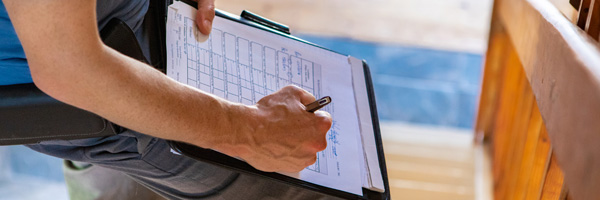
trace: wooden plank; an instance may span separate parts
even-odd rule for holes
[[[501,79],[503,71],[502,66],[505,66],[506,59],[505,58],[508,52],[507,44],[511,44],[506,32],[497,18],[497,15],[493,11],[488,48],[485,58],[484,73],[477,119],[475,130],[476,135],[475,140],[478,141],[486,141],[491,140],[490,135],[493,131],[495,118],[497,114],[498,103],[500,94],[502,80]]]
[[[469,131],[462,131],[443,129],[434,127],[391,123],[382,123],[381,130],[384,145],[386,149],[385,155],[388,168],[388,174],[392,199],[443,199],[453,200],[474,199],[475,160],[475,151]]]
[[[575,199],[590,199],[600,196],[600,191],[593,186],[600,185],[600,159],[600,145],[596,145],[600,139],[600,95],[600,52],[597,45],[589,37],[563,16],[547,0],[498,0],[500,18],[511,38],[530,82],[543,118],[550,136],[557,162],[566,164],[561,166],[565,174],[564,180]]]
[[[563,195],[563,173],[558,165],[554,154],[552,154],[549,165],[546,175],[542,192],[541,199],[544,200],[562,200],[564,196]]]
[[[540,199],[545,176],[547,171],[550,159],[551,149],[550,140],[543,122],[541,128],[535,149],[535,153],[533,157],[533,162],[531,167],[531,171],[528,182],[526,186],[525,199]]]
[[[515,191],[515,195],[513,199],[525,199],[527,192],[527,187],[533,178],[533,174],[535,170],[547,169],[543,165],[535,166],[535,161],[537,153],[537,148],[546,145],[546,152],[549,148],[549,144],[547,141],[545,144],[540,142],[540,135],[543,124],[541,115],[538,108],[537,104],[534,99],[531,99],[533,106],[531,109],[531,114],[528,126],[527,136],[522,153],[522,160],[517,177],[518,177],[518,182],[514,185]],[[543,160],[548,154],[542,152],[541,156]],[[536,169],[537,166],[540,169]]]
[[[559,199],[562,200],[567,200],[569,199],[568,192],[569,192],[564,183],[564,178],[563,180],[563,186]],[[564,177],[564,172],[563,174],[563,179]],[[562,171],[561,172],[562,174]]]
[[[569,3],[575,8],[579,8],[582,0],[569,0]],[[578,9],[577,11],[579,11]]]
[[[597,41],[599,40],[600,32],[600,0],[591,0],[589,12],[586,22],[585,30],[591,37]]]
[[[500,96],[497,116],[495,121],[494,132],[492,143],[493,147],[493,167],[495,199],[505,199],[507,190],[507,185],[506,183],[508,178],[506,174],[509,169],[506,165],[509,164],[508,155],[512,143],[511,141],[513,134],[512,130],[514,126],[513,120],[515,115],[516,105],[521,94],[519,91],[519,80],[524,76],[523,71],[519,64],[519,60],[515,51],[510,51],[506,57],[506,62],[503,68],[502,87],[500,92]]]
[[[520,167],[522,165],[523,151],[527,137],[529,121],[531,116],[531,109],[533,105],[533,94],[525,76],[522,76],[519,84],[521,93],[518,102],[513,120],[514,127],[511,131],[513,133],[510,141],[511,147],[508,151],[508,162],[504,163],[508,171],[505,176],[508,178],[507,183],[507,195],[508,199],[516,199],[515,196],[517,196],[515,187],[518,181]]]
[[[587,21],[590,5],[592,0],[581,0],[578,11],[577,26],[581,28],[583,30],[585,30],[585,27],[587,23]]]

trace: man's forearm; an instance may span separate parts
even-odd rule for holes
[[[65,81],[40,80],[36,78],[36,82],[43,91],[60,100],[102,116],[115,123],[124,125],[130,129],[157,137],[188,142],[207,148],[217,148],[216,145],[228,140],[224,137],[235,134],[235,125],[241,124],[241,120],[234,119],[251,114],[246,106],[232,103],[190,87],[178,83],[158,71],[143,63],[122,55],[103,45],[100,50],[93,54],[82,55],[72,63],[87,63],[78,67],[87,69],[83,73],[78,70],[68,70],[78,68],[71,63],[55,63],[62,66],[64,70],[46,71],[42,76],[62,79]],[[238,123],[232,123],[233,119]]]
[[[234,134],[235,130],[234,125],[240,124],[241,120],[235,119],[252,113],[244,111],[250,109],[246,106],[232,103],[190,87],[178,83],[147,65],[133,59],[124,56],[104,46],[102,51],[97,54],[98,58],[93,58],[86,67],[94,68],[97,70],[90,70],[85,74],[72,74],[73,79],[70,84],[58,85],[47,89],[49,93],[59,99],[98,114],[116,123],[125,125],[129,128],[140,132],[161,138],[192,142],[203,147],[215,148],[210,144],[219,144],[226,135],[222,133]],[[78,91],[76,92],[61,93],[62,91]],[[85,82],[85,84],[74,84],[78,82]],[[238,123],[231,123],[232,119]]]

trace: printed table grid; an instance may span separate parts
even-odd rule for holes
[[[320,73],[315,76],[316,71],[320,71],[321,66],[296,54],[291,54],[284,49],[279,50],[215,28],[207,41],[203,43],[196,42],[195,38],[200,34],[197,30],[186,31],[184,40],[185,44],[184,53],[187,59],[187,83],[200,89],[232,101],[247,104],[254,104],[263,97],[287,85],[294,84],[317,96],[315,89],[315,84],[320,78]]]

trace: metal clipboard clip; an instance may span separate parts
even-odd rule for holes
[[[291,34],[288,26],[268,19],[259,15],[258,15],[246,10],[243,10],[241,14],[241,18],[254,22],[272,29],[286,34],[289,35]]]

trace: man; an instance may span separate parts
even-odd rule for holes
[[[165,140],[183,141],[205,148],[209,148],[243,159],[259,170],[274,172],[298,172],[316,161],[316,153],[326,148],[325,135],[331,125],[331,119],[328,113],[320,111],[313,113],[305,112],[304,105],[316,100],[311,94],[297,87],[289,86],[260,100],[257,105],[249,106],[230,102],[174,81],[145,64],[125,56],[104,45],[98,36],[98,27],[112,17],[119,16],[137,32],[148,5],[147,0],[78,0],[2,0],[20,43],[11,37],[2,38],[8,45],[0,48],[0,55],[9,55],[7,59],[0,60],[0,80],[9,80],[0,83],[11,84],[26,82],[29,77],[19,64],[8,63],[21,54],[10,54],[22,45],[32,80],[38,88],[56,99],[99,115],[130,130],[112,137],[65,141],[51,141],[28,146],[37,151],[70,160],[87,162],[124,172],[140,183],[168,198],[198,198],[212,195],[232,179],[232,173],[170,152]],[[214,0],[199,0],[198,7],[197,25],[202,33],[209,34],[214,16]],[[13,30],[4,25],[0,30],[5,34]],[[250,198],[242,192],[237,197]]]

